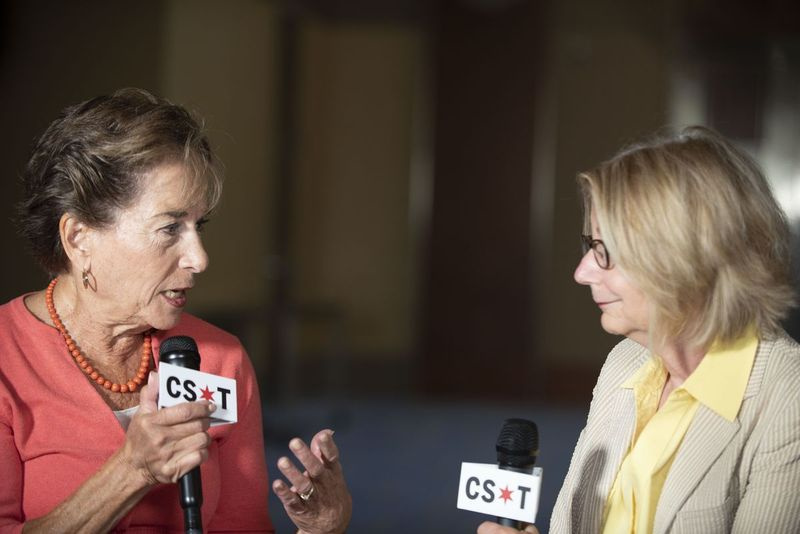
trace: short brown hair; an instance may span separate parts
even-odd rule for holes
[[[595,169],[579,175],[578,181],[584,195],[585,227],[592,207],[613,261],[633,279],[651,300],[650,336],[656,343],[676,338],[705,348],[715,341],[731,342],[753,327],[763,334],[774,334],[780,329],[780,322],[794,303],[790,274],[790,234],[786,216],[776,201],[763,174],[753,159],[714,131],[701,127],[690,127],[677,134],[664,134],[627,148]]]
[[[25,195],[18,207],[20,233],[28,240],[33,255],[50,275],[68,271],[69,263],[61,244],[58,225],[62,215],[69,212],[93,227],[103,227],[113,223],[119,209],[129,206],[137,197],[141,177],[160,165],[175,162],[185,165],[195,179],[197,192],[203,194],[209,210],[215,206],[221,193],[222,181],[220,168],[204,132],[202,122],[182,107],[155,96],[144,90],[128,88],[66,108],[49,126],[37,141],[23,174]]]

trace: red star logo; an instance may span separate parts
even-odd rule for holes
[[[508,502],[506,501],[513,500],[510,495],[514,492],[513,491],[508,489],[508,486],[506,485],[505,489],[500,489],[501,494],[498,498],[504,500],[504,504]]]
[[[209,390],[208,386],[205,386],[205,388],[200,390],[202,398],[202,399],[210,401],[213,401],[213,391]]]

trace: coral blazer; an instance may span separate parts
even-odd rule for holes
[[[39,321],[27,311],[21,296],[0,307],[0,534],[21,532],[26,520],[43,516],[64,500],[100,467],[124,443],[125,433],[113,413],[71,358],[58,331]],[[203,522],[207,532],[274,532],[267,510],[268,484],[262,433],[261,404],[253,368],[242,346],[235,337],[184,312],[179,324],[172,330],[153,334],[153,351],[157,356],[161,340],[174,335],[187,335],[195,338],[201,357],[200,370],[236,379],[239,421],[234,424],[216,426],[210,429],[209,457],[201,466],[204,503],[202,508]],[[111,531],[148,534],[184,531],[176,484],[164,484],[154,487]]]

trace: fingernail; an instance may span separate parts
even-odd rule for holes
[[[290,465],[289,460],[285,457],[281,457],[278,461],[278,466],[282,468],[286,468],[290,467]]]
[[[290,441],[289,446],[292,450],[297,451],[298,451],[302,448],[302,444],[300,440],[297,438],[295,438]]]
[[[217,408],[215,404],[214,403],[210,403],[206,406],[208,406],[208,411],[209,413],[213,413]]]

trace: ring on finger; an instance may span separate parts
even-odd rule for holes
[[[309,489],[307,491],[303,492],[298,492],[298,496],[304,501],[308,501],[313,494],[315,489],[315,488],[312,484]]]

